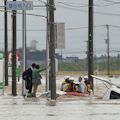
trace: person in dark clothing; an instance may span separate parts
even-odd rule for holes
[[[31,68],[28,68],[27,71],[26,75],[27,73],[27,77],[25,81],[25,85],[26,89],[30,90],[27,92],[30,93],[32,92],[32,72]]]
[[[25,74],[25,87],[28,91],[28,93],[32,94],[32,78],[33,74],[32,76],[34,70],[36,66],[36,65],[37,64],[33,63],[30,68],[29,68],[24,72]]]
[[[27,69],[29,69],[29,72],[31,80],[29,81],[28,82],[29,89],[28,93],[32,93],[32,82],[33,76],[33,72],[36,67],[36,64],[34,63],[32,63],[31,67]]]

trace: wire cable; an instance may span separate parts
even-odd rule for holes
[[[46,16],[37,14],[27,13],[25,14],[27,15],[32,16],[43,17],[41,18],[46,18]],[[21,14],[22,16],[22,12],[18,12],[17,10],[16,14]],[[11,11],[6,10],[6,12],[10,13],[14,13]],[[5,12],[5,10],[0,10],[1,12]]]
[[[77,4],[78,5],[74,5],[66,2],[55,2],[58,4],[62,4],[66,6],[78,8],[79,7],[88,7],[88,4],[84,5],[81,5],[81,6]],[[93,3],[95,4],[92,6],[99,7],[103,7],[115,5],[117,3],[111,3],[103,5]],[[80,3],[79,2],[79,4],[80,4]]]
[[[120,4],[120,2],[116,1],[108,0],[103,0],[106,2],[115,3],[116,4]]]
[[[96,11],[95,10],[94,14],[104,15],[109,16],[118,16],[119,18],[120,14],[114,13],[109,13]],[[56,5],[61,8],[77,11],[80,12],[88,13],[88,10],[86,10],[75,8],[71,8],[67,6],[68,7],[62,6],[58,5],[60,6]]]

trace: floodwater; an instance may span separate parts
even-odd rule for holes
[[[1,97],[0,102],[0,120],[67,120],[65,119],[73,120],[77,119],[82,120],[102,120],[100,119],[109,120],[119,120],[120,116],[120,104],[108,103],[110,104],[104,103],[97,103],[91,104],[88,99],[86,100],[65,101],[56,101],[56,105],[55,106],[51,106],[49,105],[47,100],[43,99],[35,101],[34,100],[30,101],[28,101],[24,99],[21,97],[14,98],[10,97]]]
[[[36,98],[34,99],[24,98],[21,96],[14,97],[10,96],[0,96],[0,120],[67,120],[65,119],[72,120],[103,120],[101,119],[108,120],[119,120],[120,118],[120,102],[119,100],[113,101],[115,100],[107,101],[92,99],[92,101],[89,97],[85,98],[81,98],[77,99],[72,98],[72,100],[69,98],[68,100],[64,98],[59,100],[56,100],[56,104],[51,106],[50,103],[50,101],[45,98]]]

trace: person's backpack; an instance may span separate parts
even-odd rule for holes
[[[23,72],[22,75],[22,79],[25,80],[31,80],[32,78],[32,70],[29,68]]]
[[[23,80],[27,80],[27,70],[25,70],[22,74],[22,78]]]

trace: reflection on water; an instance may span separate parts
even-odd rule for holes
[[[84,100],[68,101],[57,101],[56,106],[50,106],[46,103],[49,102],[44,99],[42,99],[38,101],[31,101],[31,105],[30,102],[23,99],[14,99],[14,103],[10,98],[8,99],[0,99],[0,120],[64,120],[66,119],[73,120],[77,119],[82,120],[102,120],[100,119],[109,120],[114,120],[118,119],[119,116],[120,118],[120,104],[90,104],[89,105],[88,100]],[[28,102],[29,104],[26,103]]]

